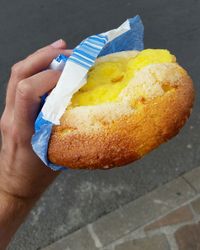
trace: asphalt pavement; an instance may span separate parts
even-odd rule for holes
[[[78,171],[68,170],[62,173],[41,199],[25,223],[17,233],[9,249],[16,250],[33,250],[42,248],[85,225],[152,190],[156,187],[161,185],[192,169],[200,165],[200,140],[199,136],[200,114],[200,103],[199,99],[200,83],[200,22],[199,18],[200,6],[200,0],[136,0],[132,1],[126,0],[100,0],[91,0],[83,1],[79,0],[69,1],[59,0],[49,1],[45,0],[35,1],[28,1],[24,0],[16,1],[0,0],[0,111],[3,111],[6,86],[12,65],[37,49],[62,37],[67,41],[69,48],[72,48],[88,35],[99,33],[117,27],[129,17],[139,14],[144,22],[145,30],[145,48],[166,48],[176,55],[179,63],[188,70],[194,81],[196,92],[196,100],[192,115],[186,125],[174,139],[163,145],[139,161],[121,168],[104,171]]]

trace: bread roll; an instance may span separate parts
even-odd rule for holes
[[[88,73],[87,82],[73,97],[70,105],[61,118],[59,127],[54,125],[49,143],[48,153],[48,157],[51,162],[55,164],[77,169],[105,169],[124,165],[139,159],[149,152],[176,135],[183,126],[190,114],[194,99],[194,91],[192,81],[190,77],[184,69],[176,63],[176,58],[168,50],[152,49],[147,49],[140,52],[136,51],[126,51],[112,54],[98,58],[95,64]]]

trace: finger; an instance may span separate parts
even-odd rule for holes
[[[70,55],[71,51],[56,49],[50,45],[45,48],[39,52],[35,53],[28,57],[24,60],[14,65],[12,69],[11,77],[9,81],[7,92],[6,100],[6,104],[10,109],[13,105],[15,100],[15,93],[17,85],[18,82],[25,78],[27,78],[47,68],[54,58],[55,58],[60,54],[64,54],[68,56]]]
[[[34,53],[23,60],[16,64],[12,67],[12,73],[13,77],[21,80],[22,79],[26,78],[43,70],[47,69],[47,68],[54,58],[55,58],[60,54],[64,54],[68,56],[70,55],[71,51],[66,50],[56,49],[50,45],[36,53]]]
[[[11,77],[9,81],[7,92],[6,103],[8,106],[13,105],[15,96],[16,85],[18,81],[22,80],[24,78],[30,77],[31,75],[36,73],[48,67],[52,60],[60,54],[62,53],[67,55],[67,57],[70,53],[71,52],[64,50],[67,46],[65,41],[61,39],[59,39],[59,40],[49,45],[38,50],[26,58],[26,59],[21,61],[13,66],[12,69]]]
[[[34,129],[34,122],[36,118],[40,105],[41,100],[41,96],[48,92],[54,88],[60,76],[61,72],[52,70],[48,70],[39,73],[33,76],[21,81],[18,86],[16,92],[16,96],[14,112],[14,125],[17,131],[18,137],[20,133],[20,138],[24,138],[25,140],[29,140],[33,133]]]
[[[35,74],[42,70],[46,69],[50,63],[55,57],[61,53],[67,54],[68,56],[69,52],[66,49],[66,42],[61,39],[49,45],[38,50],[32,54],[30,55],[25,59],[21,61],[13,66],[13,73],[19,77],[28,77],[33,74]]]
[[[30,55],[31,56],[36,53],[40,53],[42,51],[46,49],[50,46],[56,49],[61,49],[66,50],[67,46],[66,42],[64,40],[60,39],[56,41],[49,45],[39,49],[37,51]]]
[[[67,47],[67,43],[62,39],[60,39],[50,44],[50,46],[55,47],[53,48],[66,49]]]
[[[63,39],[60,39],[56,41],[51,44],[51,46],[55,48],[66,49],[67,48],[67,44],[66,43]]]

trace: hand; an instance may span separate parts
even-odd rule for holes
[[[70,51],[66,49],[66,43],[62,40],[58,40],[57,42],[41,49],[14,65],[12,69],[7,91],[5,109],[2,116],[0,125],[2,138],[2,145],[0,153],[0,203],[5,201],[7,205],[11,204],[27,204],[24,213],[21,217],[23,218],[27,212],[33,205],[47,187],[54,179],[58,174],[45,166],[39,158],[34,153],[31,146],[31,138],[34,132],[34,122],[37,116],[39,109],[42,95],[48,92],[54,88],[60,76],[61,72],[52,70],[45,70],[54,58],[61,54],[70,55]],[[0,204],[0,229],[5,219],[1,218],[2,213]],[[5,232],[4,236],[8,242],[11,233]],[[21,220],[11,227],[14,228],[18,227],[21,222]],[[0,232],[0,247],[1,245],[1,230]]]

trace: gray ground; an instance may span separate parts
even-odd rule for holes
[[[167,48],[176,54],[179,62],[188,69],[195,83],[197,95],[194,111],[188,123],[177,137],[139,161],[122,168],[115,169],[108,171],[65,171],[44,195],[24,225],[20,229],[12,243],[10,249],[22,250],[26,249],[34,250],[47,245],[61,237],[69,233],[126,203],[140,196],[158,186],[199,165],[200,153],[199,125],[200,125],[199,99],[200,43],[200,21],[199,17],[200,7],[200,0],[151,0],[137,0],[131,1],[109,0],[91,0],[83,1],[79,0],[69,1],[59,0],[49,1],[45,0],[37,1],[12,1],[0,0],[0,79],[1,83],[0,88],[0,112],[3,109],[6,83],[11,65],[36,49],[49,43],[61,37],[67,40],[71,48],[88,35],[98,33],[116,27],[126,19],[140,13],[145,26],[145,47]]]

